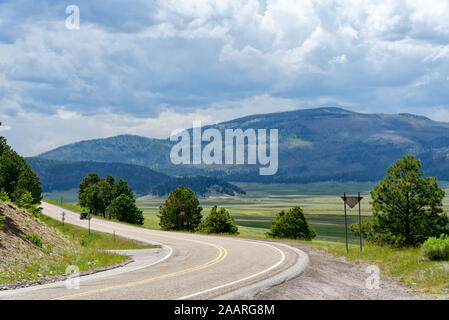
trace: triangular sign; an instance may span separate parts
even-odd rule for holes
[[[363,199],[363,197],[355,196],[342,196],[341,199],[346,202],[346,203],[350,208],[354,208],[359,202],[359,201]]]

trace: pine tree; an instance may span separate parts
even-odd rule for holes
[[[279,238],[298,239],[309,240],[313,239],[316,235],[316,234],[312,227],[309,226],[305,216],[302,209],[298,206],[297,206],[287,211],[289,212],[282,211],[278,214],[276,220],[272,222],[271,230],[266,234],[270,237]]]
[[[144,221],[143,212],[136,205],[134,199],[129,198],[129,196],[122,194],[113,200],[109,208],[109,213],[110,211],[111,216],[121,221],[129,223],[142,225]]]
[[[201,212],[203,208],[200,205],[198,198],[190,188],[184,188],[184,186],[179,186],[175,191],[171,192],[164,204],[160,208],[158,217],[160,218],[160,225],[163,230],[181,230],[194,231],[198,226],[202,220],[202,216]]]
[[[371,225],[374,242],[383,243],[398,246],[413,246],[423,243],[427,238],[448,232],[448,217],[443,211],[442,201],[445,193],[438,185],[436,177],[423,177],[420,160],[411,155],[407,155],[388,168],[386,177],[371,191],[373,214]]]
[[[211,210],[210,214],[206,217],[205,221],[200,224],[199,229],[200,231],[208,233],[219,233],[238,234],[238,228],[235,223],[233,218],[230,216],[229,211],[224,208],[219,209],[215,205]]]

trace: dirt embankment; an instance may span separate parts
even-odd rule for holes
[[[14,205],[6,203],[0,203],[0,215],[5,216],[5,222],[3,227],[0,231],[0,286],[13,280],[18,282],[33,277],[39,278],[45,271],[49,269],[52,262],[64,260],[66,252],[77,250],[77,246],[58,231],[49,227],[44,223],[29,213],[14,206]]]
[[[309,255],[310,261],[309,265],[303,274],[298,277],[256,295],[255,299],[309,300],[307,299],[320,300],[370,300],[377,299],[384,300],[425,299],[426,297],[408,288],[400,282],[392,280],[380,279],[379,289],[367,289],[366,282],[370,274],[366,273],[366,266],[346,262],[344,258],[337,258],[325,252],[311,249],[311,245],[295,242],[286,242],[290,245],[304,251]]]

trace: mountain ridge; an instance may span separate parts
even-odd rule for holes
[[[172,165],[169,156],[173,143],[168,139],[157,139],[131,135],[122,135],[101,139],[86,140],[60,147],[40,155],[40,157],[61,160],[70,160],[120,162],[141,165],[168,175],[181,175],[185,176],[202,175],[218,177],[231,181],[300,183],[318,181],[374,181],[382,178],[387,167],[397,159],[408,153],[421,157],[427,173],[449,179],[448,161],[449,155],[449,123],[434,121],[424,116],[409,114],[382,114],[360,113],[335,107],[304,109],[266,114],[256,114],[202,127],[202,129],[215,128],[222,132],[226,129],[245,129],[254,128],[279,129],[279,170],[275,176],[258,176],[258,165]]]

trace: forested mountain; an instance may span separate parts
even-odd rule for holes
[[[157,172],[146,167],[120,163],[112,163],[85,161],[61,161],[38,158],[25,158],[28,163],[40,178],[44,192],[49,192],[55,190],[67,190],[78,187],[82,179],[90,173],[97,173],[99,176],[104,177],[111,175],[118,179],[122,178],[130,183],[129,184],[134,191],[139,194],[147,194],[155,186],[168,179],[167,175]]]
[[[245,191],[238,187],[221,179],[211,177],[197,176],[192,177],[177,177],[171,178],[152,188],[152,194],[158,196],[163,196],[167,195],[178,187],[178,186],[183,185],[184,187],[192,189],[196,194],[200,196],[204,196],[216,194],[226,194],[232,196],[238,194],[245,194]]]
[[[227,194],[232,195],[245,193],[242,189],[232,184],[220,179],[212,177],[197,176],[193,177],[171,177],[142,166],[119,163],[96,162],[90,161],[65,161],[51,160],[40,158],[26,158],[26,160],[39,177],[42,183],[44,192],[47,192],[73,189],[78,187],[82,179],[90,173],[96,173],[103,178],[110,175],[117,179],[121,178],[127,181],[134,192],[140,195],[144,195],[152,193],[156,195],[165,195],[176,189],[180,185],[191,188],[195,193],[202,196],[210,194]]]
[[[377,180],[384,176],[386,168],[399,158],[408,153],[414,154],[422,159],[424,172],[429,175],[436,175],[441,179],[449,180],[449,124],[430,120],[426,117],[409,114],[369,114],[353,112],[338,108],[318,108],[250,116],[202,128],[218,128],[222,133],[226,129],[279,129],[279,170],[274,176],[259,176],[259,165],[173,165],[170,160],[170,150],[173,143],[168,140],[147,138],[128,135],[80,142],[58,148],[40,155],[48,159],[118,162],[142,165],[169,175],[182,176],[202,175],[219,177],[231,181],[282,182],[303,182],[335,180],[340,181],[370,181]]]

